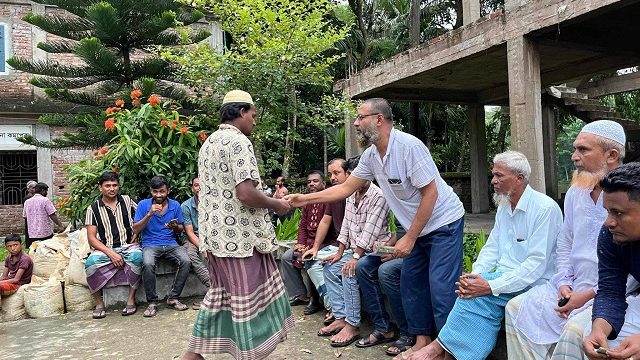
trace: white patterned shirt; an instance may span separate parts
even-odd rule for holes
[[[274,229],[267,209],[248,207],[238,200],[235,187],[249,178],[259,191],[260,178],[256,160],[251,142],[240,130],[230,124],[221,124],[218,129],[208,138],[200,149],[198,164],[200,186],[198,210],[199,214],[199,236],[201,240],[200,251],[210,251],[214,256],[239,258],[253,256],[254,247],[259,253],[270,253],[277,249]]]

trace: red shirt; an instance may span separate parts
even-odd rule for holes
[[[33,262],[29,256],[22,251],[15,257],[10,255],[5,261],[5,266],[8,270],[7,279],[11,279],[15,278],[16,274],[19,269],[23,269],[25,270],[19,282],[20,285],[29,284],[31,280],[33,269]]]

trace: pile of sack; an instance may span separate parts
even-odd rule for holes
[[[88,241],[86,229],[70,232],[68,228],[64,233],[58,234],[47,240],[33,243],[29,250],[29,256],[33,259],[34,267],[31,283],[21,286],[17,292],[12,295],[2,299],[2,308],[0,312],[0,322],[19,320],[27,317],[38,318],[62,314],[66,312],[74,312],[90,310],[96,305],[88,287],[84,267],[85,261],[91,251]]]

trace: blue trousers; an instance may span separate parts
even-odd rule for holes
[[[326,310],[331,310],[331,300],[325,284],[324,273],[324,267],[321,261],[325,258],[336,254],[339,247],[328,245],[321,249],[320,249],[316,257],[319,260],[305,262],[305,268],[310,279],[316,288]]]
[[[364,304],[368,313],[374,324],[374,328],[382,332],[387,332],[391,330],[390,320],[384,305],[383,295],[387,296],[393,317],[399,327],[401,335],[408,335],[407,328],[407,323],[402,303],[400,291],[400,277],[403,259],[395,259],[382,263],[380,256],[368,255],[360,259],[356,266],[356,272],[359,284],[362,291]]]
[[[447,225],[441,227],[424,236],[418,238],[410,254],[404,258],[402,265],[400,290],[408,326],[409,335],[415,336],[419,335],[432,336],[444,326],[457,297],[455,293],[455,284],[462,272],[462,252],[464,217]]]
[[[361,319],[361,311],[359,285],[355,274],[351,277],[343,276],[342,271],[343,266],[349,261],[353,259],[352,250],[347,250],[339,261],[333,264],[329,264],[325,265],[324,270],[325,283],[331,300],[333,316],[337,319],[343,319],[352,326],[359,327]]]

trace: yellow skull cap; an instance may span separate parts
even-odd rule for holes
[[[253,105],[253,101],[251,95],[247,92],[240,90],[232,90],[227,93],[224,97],[222,104],[233,103],[247,103]]]

